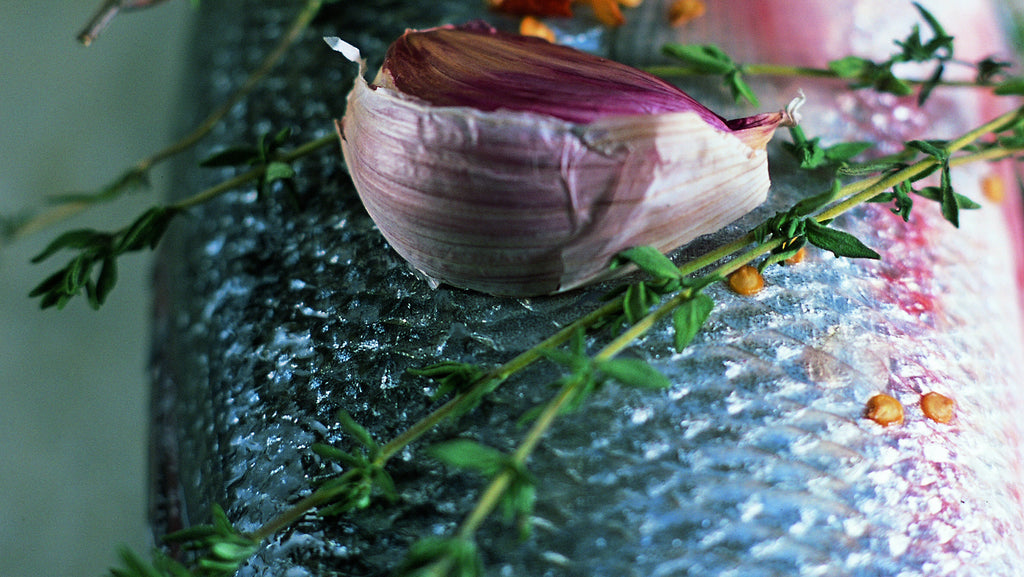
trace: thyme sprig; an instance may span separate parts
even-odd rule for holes
[[[14,240],[55,225],[83,212],[94,206],[116,200],[125,195],[149,187],[149,173],[161,163],[190,149],[203,140],[238,103],[244,100],[277,65],[299,39],[324,5],[337,0],[305,0],[305,3],[276,45],[225,102],[210,113],[190,132],[175,142],[135,163],[107,184],[92,192],[53,195],[50,200],[56,204],[45,210],[13,220],[1,220],[5,225],[0,228],[0,242]],[[118,12],[126,9],[143,8],[154,3],[150,0],[106,0],[80,35],[83,42],[89,44]]]
[[[546,359],[564,368],[557,394],[529,415],[531,426],[511,454],[460,438],[430,448],[430,454],[450,466],[471,468],[489,479],[477,503],[454,535],[425,539],[413,545],[401,571],[417,575],[478,575],[483,571],[474,535],[499,508],[526,532],[537,486],[527,469],[529,459],[559,416],[580,406],[592,392],[609,381],[632,387],[665,388],[668,381],[643,360],[619,356],[655,326],[671,318],[675,350],[683,350],[698,333],[715,304],[702,290],[742,266],[761,260],[760,268],[772,265],[807,243],[841,256],[875,258],[877,254],[853,236],[830,226],[835,218],[867,202],[894,202],[893,211],[909,219],[914,195],[939,202],[944,217],[958,225],[958,211],[973,205],[953,190],[951,167],[1015,155],[1024,150],[1023,110],[1015,110],[952,141],[911,141],[897,159],[860,165],[850,163],[863,149],[863,142],[825,147],[796,128],[791,149],[804,168],[837,170],[843,176],[864,177],[845,186],[837,178],[831,188],[773,216],[737,240],[678,267],[651,247],[637,247],[621,254],[617,267],[629,262],[646,273],[645,279],[622,286],[606,303],[500,366],[490,368],[444,361],[414,372],[439,382],[436,398],[452,398],[389,442],[380,443],[346,413],[339,413],[339,424],[356,451],[320,444],[311,449],[323,459],[337,463],[343,472],[319,480],[314,491],[250,534],[238,531],[219,507],[212,506],[212,523],[173,534],[168,539],[197,554],[187,566],[156,550],[151,564],[128,552],[121,552],[125,568],[111,570],[117,577],[231,575],[268,539],[313,512],[323,516],[352,514],[380,498],[393,498],[396,490],[385,469],[389,459],[444,421],[472,409],[482,398],[532,364]],[[290,162],[334,141],[331,134],[282,155],[283,132],[264,136],[255,147],[226,153],[213,162],[247,166],[243,173],[179,203],[152,208],[123,229],[110,233],[81,230],[63,234],[36,258],[41,261],[63,250],[78,250],[80,254],[36,289],[45,306],[60,306],[84,290],[94,306],[102,304],[116,279],[116,257],[155,245],[171,218],[247,182],[267,183],[290,177]],[[1000,94],[1024,94],[1024,80],[1004,76],[1009,64],[988,57],[975,65],[975,82],[953,82],[943,79],[947,64],[965,64],[953,60],[952,40],[930,13],[915,4],[932,35],[925,41],[918,25],[898,45],[901,50],[882,63],[852,56],[832,62],[827,69],[738,64],[716,46],[666,48],[688,65],[685,72],[722,75],[735,99],[758,100],[743,78],[750,74],[799,75],[850,80],[852,86],[908,95],[918,85],[922,103],[935,87],[945,85],[995,86]],[[213,127],[204,124],[182,142],[143,161],[95,195],[64,197],[62,210],[113,199],[130,188],[144,184],[150,166],[190,146]],[[935,62],[931,76],[922,80],[898,79],[892,68],[902,62]],[[286,37],[235,97],[242,98],[274,62],[295,39]],[[290,30],[297,37],[325,1],[309,0]],[[610,340],[590,356],[587,343],[605,337],[587,333],[602,324],[612,327]],[[939,171],[940,185],[915,190],[915,182]],[[960,154],[986,134],[1001,134],[995,141]]]
[[[245,539],[232,549],[216,540],[191,544],[206,552],[188,569],[158,552],[150,565],[129,554],[124,554],[125,569],[112,570],[117,577],[202,575],[219,563],[243,563],[231,554],[249,550],[313,512],[323,515],[352,514],[378,498],[395,494],[385,470],[388,460],[442,422],[470,410],[480,399],[538,360],[552,360],[569,370],[559,381],[558,393],[530,415],[531,426],[511,455],[460,440],[434,447],[432,455],[454,466],[476,463],[471,467],[490,478],[477,503],[453,536],[427,538],[414,544],[400,570],[409,576],[479,575],[482,568],[474,536],[493,512],[500,509],[525,532],[536,489],[527,467],[529,459],[559,416],[579,405],[599,386],[610,379],[626,386],[662,388],[667,382],[643,360],[618,358],[620,354],[658,324],[671,317],[675,334],[674,347],[680,351],[694,338],[715,304],[701,289],[759,258],[771,262],[774,253],[794,242],[801,232],[808,242],[849,257],[842,244],[850,241],[847,234],[827,226],[837,217],[898,187],[946,167],[995,160],[1021,153],[1022,148],[981,147],[958,155],[986,135],[1018,132],[1024,119],[1024,108],[1003,115],[949,142],[907,145],[921,155],[916,161],[873,165],[873,172],[847,185],[834,184],[828,190],[798,202],[781,216],[775,215],[740,238],[677,267],[653,249],[640,247],[623,252],[620,260],[634,264],[649,276],[631,286],[657,287],[651,302],[628,302],[630,290],[621,291],[605,303],[499,367],[487,368],[462,363],[442,362],[418,371],[421,376],[436,379],[453,397],[388,443],[379,444],[344,413],[339,416],[343,431],[364,449],[360,456],[321,444],[312,450],[342,465],[343,473],[320,482],[317,490],[246,536],[217,525],[225,539]],[[633,308],[632,320],[593,356],[586,355],[586,331]],[[711,266],[711,271],[693,276]]]
[[[646,69],[653,74],[668,77],[697,74],[723,77],[723,82],[738,102],[744,99],[757,107],[758,99],[743,77],[752,75],[787,76],[848,80],[851,89],[870,89],[899,96],[909,96],[918,88],[918,104],[923,105],[937,86],[957,86],[994,87],[997,94],[1021,94],[1024,90],[1024,78],[1009,76],[1005,73],[1011,64],[989,56],[976,63],[954,60],[953,38],[927,9],[915,2],[914,6],[931,31],[927,40],[922,39],[921,26],[916,24],[904,39],[894,41],[899,48],[887,60],[877,61],[858,56],[850,56],[830,61],[825,68],[757,63],[737,63],[720,48],[714,45],[694,45],[670,43],[663,47],[663,53],[681,62],[681,66],[653,66]],[[905,63],[933,64],[932,73],[926,78],[903,78],[897,74],[896,67]],[[951,63],[973,69],[975,73],[973,81],[947,80],[945,75]]]
[[[682,326],[675,325],[677,338],[697,331],[713,305],[708,297],[681,283],[677,294],[655,307],[590,358],[585,353],[581,333],[576,333],[574,344],[560,355],[546,353],[571,369],[560,381],[561,389],[542,409],[516,450],[509,456],[502,456],[510,465],[494,471],[491,480],[455,535],[445,539],[432,538],[413,547],[410,559],[405,566],[408,575],[439,577],[450,575],[479,575],[480,559],[469,554],[476,550],[474,535],[486,519],[507,498],[518,472],[525,469],[528,459],[559,415],[579,405],[580,398],[592,392],[596,385],[595,372],[623,360],[615,358],[669,315],[680,319],[678,311],[682,310]],[[1023,108],[1006,114],[934,150],[927,150],[928,156],[900,170],[867,178],[862,181],[832,190],[797,204],[782,220],[775,216],[729,246],[735,257],[694,280],[695,285],[721,278],[790,242],[789,235],[799,232],[797,226],[778,236],[773,231],[784,222],[802,222],[809,241],[824,244],[838,256],[878,257],[850,234],[826,227],[826,223],[862,204],[868,202],[886,190],[950,163],[949,158],[982,136],[1024,119]],[[615,378],[626,385],[664,387],[668,382],[654,376],[649,365],[629,359],[621,366],[624,376]],[[645,263],[644,269],[660,279],[675,278],[682,272],[674,273],[648,249],[630,249],[624,257],[638,264]],[[814,211],[815,216],[803,216]]]
[[[66,265],[46,278],[29,293],[30,298],[39,298],[40,307],[61,309],[74,297],[84,294],[92,308],[101,308],[117,281],[117,259],[126,254],[155,248],[174,219],[194,207],[249,183],[256,182],[259,190],[272,182],[290,178],[294,173],[291,163],[334,142],[337,137],[329,135],[315,139],[286,152],[276,150],[287,133],[281,132],[268,140],[262,137],[257,147],[247,151],[256,156],[251,157],[240,153],[240,147],[211,158],[212,165],[221,165],[228,159],[242,161],[243,165],[253,164],[252,168],[179,202],[151,207],[127,226],[112,232],[98,231],[94,229],[75,229],[61,234],[32,259],[32,263],[40,263],[65,250],[77,251]]]

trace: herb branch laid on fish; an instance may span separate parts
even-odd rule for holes
[[[162,321],[157,374],[175,387],[163,435],[169,482],[164,494],[173,521],[203,518],[195,504],[209,504],[210,520],[167,536],[195,559],[159,552],[151,565],[129,552],[118,575],[331,575],[400,573],[410,575],[1013,575],[1024,558],[1024,451],[1014,409],[1024,403],[1011,375],[1024,352],[1018,282],[1020,198],[985,194],[1015,179],[1007,159],[1024,152],[1024,111],[986,91],[964,94],[947,75],[960,59],[978,63],[972,86],[1015,91],[1002,60],[969,53],[972,34],[995,38],[981,23],[946,32],[931,6],[858,1],[854,19],[812,2],[798,2],[810,27],[786,33],[800,78],[753,82],[750,52],[770,54],[770,23],[790,19],[794,2],[767,0],[748,18],[722,0],[690,24],[696,45],[660,42],[700,74],[721,74],[734,100],[787,102],[804,88],[807,95],[779,112],[725,120],[687,94],[647,73],[566,47],[499,32],[482,24],[409,30],[391,46],[373,83],[358,76],[336,133],[284,153],[287,131],[263,131],[256,145],[215,154],[210,164],[238,162],[247,197],[216,186],[150,214],[117,233],[65,236],[44,252],[84,248],[100,268],[97,281],[81,262],[44,283],[43,304],[60,306],[83,290],[99,305],[110,286],[101,269],[122,252],[156,245],[171,219],[236,207],[246,215],[237,235],[220,230],[185,252],[194,272],[212,277],[207,295],[168,291],[172,322]],[[339,191],[336,156],[323,154],[328,179],[317,181],[291,164],[325,144],[340,137],[346,165],[369,217],[343,203],[289,213],[253,209],[292,183],[297,198]],[[848,56],[824,40],[850,21],[859,23],[849,37],[878,45],[878,31],[862,22],[904,22],[920,18],[895,55]],[[217,455],[218,471],[190,466],[179,444]],[[257,250],[260,270],[221,269],[228,253],[247,263]],[[911,83],[899,73],[905,64],[924,65],[929,79]],[[820,46],[826,67],[807,62],[804,45]],[[792,143],[767,143],[778,126],[787,126]],[[333,38],[330,46],[359,62],[355,48]],[[202,365],[184,379],[177,371],[182,358]],[[419,272],[404,269],[379,236]],[[723,108],[722,93],[697,86]],[[589,286],[640,271],[623,282]],[[761,36],[737,32],[764,24]]]

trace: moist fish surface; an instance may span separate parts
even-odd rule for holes
[[[1024,560],[1024,483],[1019,365],[1024,357],[1018,274],[1019,208],[1013,195],[1001,204],[986,200],[980,183],[993,174],[1014,182],[1006,167],[976,166],[955,169],[955,188],[983,204],[979,211],[962,211],[959,230],[946,222],[932,204],[919,200],[908,223],[882,205],[869,205],[835,222],[882,254],[879,261],[846,260],[812,250],[800,265],[767,268],[765,291],[744,298],[717,284],[707,289],[717,305],[692,346],[675,354],[668,326],[658,327],[624,354],[646,359],[673,382],[665,392],[603,387],[580,410],[559,418],[527,465],[538,486],[532,533],[526,539],[496,515],[478,534],[487,575],[575,576],[1018,575]],[[392,439],[430,410],[432,385],[405,372],[440,359],[499,365],[599,305],[608,285],[537,299],[498,298],[442,287],[433,290],[390,251],[356,199],[336,149],[301,163],[293,202],[261,202],[254,191],[241,191],[198,209],[184,226],[172,230],[158,265],[154,334],[153,520],[157,534],[206,520],[211,503],[219,503],[242,531],[254,530],[306,493],[326,467],[309,450],[314,442],[350,447],[335,418],[343,408],[380,440]],[[276,535],[240,570],[239,575],[387,575],[395,570],[411,544],[422,537],[452,534],[478,498],[483,480],[424,458],[424,446],[458,436],[510,451],[525,432],[518,419],[553,394],[558,368],[540,363],[490,395],[475,411],[433,432],[388,463],[401,496],[398,503],[326,520],[310,516]],[[715,42],[739,61],[779,61],[817,66],[851,53],[883,59],[920,18],[912,4],[777,2],[709,2],[705,16],[678,30],[662,24],[662,2],[646,2],[615,33],[595,32],[610,56],[635,64],[655,62],[662,41]],[[405,29],[478,17],[477,2],[408,3],[400,11],[376,11],[351,2],[330,5],[303,43],[224,125],[221,144],[252,140],[268,126],[296,125],[304,135],[328,134],[355,71],[342,70],[318,37],[337,34],[358,45],[371,57]],[[829,140],[869,139],[886,152],[907,139],[952,137],[996,114],[1003,105],[983,93],[937,89],[923,111],[911,99],[847,90],[840,82],[756,81],[764,105],[785,103],[803,88],[809,99],[803,111],[805,132]],[[251,69],[272,42],[272,32],[291,15],[292,4],[249,0],[202,6],[196,62],[219,58],[201,69],[195,116],[223,98],[240,70]],[[741,234],[769,215],[829,186],[829,178],[800,171],[777,145],[768,148],[773,186],[766,206],[717,234],[699,239],[673,256],[678,263]],[[957,39],[957,57],[978,60],[1002,49],[993,7],[980,3],[929,2],[927,6]],[[866,401],[878,392],[893,395],[906,407],[905,423],[885,428],[863,417]],[[929,420],[917,403],[932,390],[955,400],[955,415],[948,425]],[[217,181],[217,176],[183,166],[178,173],[182,195]],[[727,107],[726,96],[710,85],[695,91],[705,104]]]

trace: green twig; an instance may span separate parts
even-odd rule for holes
[[[270,73],[310,24],[322,6],[323,0],[308,0],[274,48],[229,99],[211,113],[188,134],[169,146],[139,161],[128,169],[112,183],[88,200],[77,200],[60,204],[30,219],[12,232],[12,239],[24,237],[83,212],[98,202],[112,200],[126,190],[129,185],[143,181],[153,166],[192,147],[200,141],[243,99]],[[118,2],[107,2],[117,8]]]

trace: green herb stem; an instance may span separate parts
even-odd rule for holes
[[[306,0],[306,4],[295,18],[278,43],[226,102],[207,116],[193,131],[177,142],[141,161],[135,166],[134,170],[142,172],[148,171],[151,166],[192,147],[208,134],[232,108],[249,94],[277,65],[290,48],[300,37],[321,9],[323,0]]]
[[[185,209],[205,203],[229,191],[237,188],[251,181],[259,179],[266,171],[266,166],[258,166],[228,179],[202,191],[188,198],[171,205],[174,209]],[[287,163],[308,155],[317,150],[336,142],[337,136],[333,134],[327,134],[308,142],[280,156],[278,160]]]
[[[275,534],[291,525],[316,508],[330,501],[333,496],[331,492],[320,489],[312,493],[259,527],[249,535],[254,541],[261,542],[267,540]],[[342,477],[348,476],[356,471],[351,471],[342,475]]]
[[[846,186],[840,191],[840,196],[848,197],[817,215],[816,219],[820,222],[833,219],[900,183],[913,178],[937,165],[938,161],[933,157],[928,157],[914,164],[892,173],[856,182]],[[943,147],[946,152],[951,154],[968,146],[987,134],[997,132],[1024,117],[1024,106],[1006,113],[978,127],[951,141]],[[994,149],[972,154],[971,158],[975,160],[992,160],[1015,153],[1005,149]],[[994,152],[998,151],[1008,153],[1003,156]]]
[[[754,76],[771,76],[785,78],[810,78],[844,80],[851,80],[829,69],[765,63],[741,64],[740,69],[745,75]],[[692,67],[676,65],[658,65],[643,68],[645,72],[664,78],[672,78],[690,76],[716,76],[720,73],[710,70],[703,70]],[[922,86],[931,84],[947,87],[963,87],[990,88],[995,84],[964,80],[962,81],[941,80],[937,83],[931,80],[913,79],[902,79],[908,84]]]
[[[562,411],[586,383],[585,376],[577,375],[566,382],[557,395],[544,408],[512,456],[513,462],[522,467]],[[645,334],[659,322],[670,315],[673,310],[692,297],[690,289],[684,289],[649,313],[601,349],[592,359],[597,363],[612,359]],[[918,175],[936,164],[935,158],[928,158],[890,175],[866,179],[867,185],[857,185],[859,192],[817,216],[819,221],[832,219],[903,181]],[[463,538],[471,538],[490,514],[496,509],[512,482],[515,474],[512,470],[505,470],[496,475],[487,486],[473,509],[460,527],[458,534]],[[744,252],[705,275],[703,280],[713,277],[724,277],[781,245],[786,239],[771,239]],[[963,148],[982,136],[1009,124],[1024,114],[1024,109],[1019,109],[992,120],[949,143],[945,149],[951,153]],[[750,243],[751,235],[747,235],[714,252],[714,263]],[[711,253],[680,267],[688,273],[705,267],[711,257]],[[972,155],[973,161],[996,158],[1000,156],[986,151]],[[451,565],[436,565],[437,575],[442,575]],[[849,185],[839,193],[844,196],[850,194],[854,185]]]
[[[494,386],[495,381],[500,383],[542,358],[545,350],[554,348],[569,340],[577,331],[591,326],[601,319],[621,309],[623,299],[619,297],[564,327],[537,345],[523,352],[504,364],[490,371],[478,379],[467,392],[455,397],[413,425],[397,437],[383,446],[375,461],[376,465],[382,466],[395,454],[416,440],[451,415],[460,413],[463,408],[477,398],[477,389]]]
[[[214,110],[188,134],[165,148],[139,161],[128,169],[113,183],[89,200],[77,200],[60,204],[30,219],[13,231],[12,238],[20,238],[79,214],[100,201],[107,201],[117,197],[130,183],[142,180],[155,165],[192,147],[199,142],[242,100],[273,70],[289,49],[302,35],[322,7],[323,0],[308,0],[274,48],[260,64],[220,107]],[[106,2],[105,7],[113,7],[112,17],[119,7],[117,2]],[[234,186],[245,182],[241,179]]]

